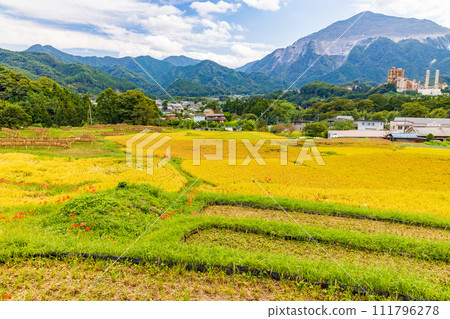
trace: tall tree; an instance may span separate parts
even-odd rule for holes
[[[119,96],[113,89],[107,89],[99,95],[96,101],[97,105],[95,109],[95,116],[98,122],[106,124],[106,123],[113,124],[117,124],[119,119],[118,110]]]

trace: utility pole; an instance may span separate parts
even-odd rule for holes
[[[91,126],[93,124],[92,121],[92,114],[91,107],[91,103],[89,103],[89,108],[90,122]]]

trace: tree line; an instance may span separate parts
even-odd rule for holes
[[[37,81],[31,81],[26,76],[8,69],[0,65],[0,126],[12,128],[24,127],[32,124],[44,127],[70,126],[77,127],[87,124],[92,120],[96,123],[108,124],[123,123],[139,125],[145,125],[154,124],[159,114],[155,102],[139,91],[130,90],[123,93],[117,93],[111,89],[107,89],[99,95],[95,104],[87,95],[81,96],[71,92],[67,88],[63,88],[52,80],[44,77]]]

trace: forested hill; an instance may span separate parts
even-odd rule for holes
[[[16,52],[0,49],[0,64],[8,68],[21,73],[33,80],[39,80],[40,77],[46,77],[51,79],[73,92],[80,94],[98,95],[107,88],[111,88],[117,91],[123,92],[130,90],[138,89],[137,85],[132,83],[126,79],[111,75],[105,72],[90,66],[78,63],[64,63],[47,54],[34,52]]]
[[[134,90],[118,93],[109,88],[102,92],[97,99],[97,104],[93,105],[87,95],[81,96],[62,87],[52,80],[44,77],[35,82],[21,74],[0,65],[0,127],[17,128],[32,124],[46,127],[65,126],[82,126],[89,123],[91,114],[94,121],[98,123],[110,124],[123,123],[142,125],[156,124],[159,113],[155,101],[145,96],[142,92]]]
[[[175,57],[162,61],[149,56],[115,58],[111,57],[84,57],[71,55],[49,46],[34,45],[25,52],[38,52],[48,54],[65,63],[82,63],[103,71],[111,75],[118,76],[128,80],[146,91],[158,96],[166,94],[155,82],[157,82],[173,96],[212,96],[218,94],[260,94],[269,93],[283,88],[283,83],[261,72],[249,74],[231,69],[208,60],[201,61],[189,60],[181,61],[180,57]]]
[[[81,97],[77,94],[69,91],[67,88],[63,88],[52,80],[44,77],[37,81],[32,81],[22,74],[16,72],[8,69],[0,65],[0,125],[13,128],[30,124],[40,124],[48,127],[54,125],[68,126],[66,125],[78,126],[82,125],[88,121],[88,111],[91,102],[87,96]]]

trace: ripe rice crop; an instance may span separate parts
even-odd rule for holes
[[[187,173],[206,182],[200,189],[204,192],[231,194],[242,194],[268,196],[258,184],[273,196],[306,200],[316,202],[327,202],[365,208],[424,214],[450,218],[450,150],[422,148],[399,148],[394,144],[385,140],[355,140],[341,141],[317,140],[317,146],[326,165],[320,166],[314,161],[305,161],[301,166],[295,164],[303,142],[299,141],[299,146],[288,148],[288,166],[280,166],[280,146],[270,146],[269,140],[284,138],[273,134],[262,132],[222,132],[200,131],[179,131],[165,134],[172,140],[156,151],[156,155],[163,156],[168,145],[172,147],[172,157],[183,158],[181,168]],[[203,158],[199,166],[193,165],[193,139],[223,139],[224,161],[208,161]],[[249,154],[241,140],[248,139],[254,145],[260,139],[267,140],[258,152],[268,165],[258,165],[254,159],[246,166],[240,165]],[[229,165],[229,139],[236,139],[237,165]],[[107,138],[124,146],[131,136],[109,137]],[[214,154],[216,150],[214,146],[204,146],[201,154]]]
[[[38,189],[25,185],[30,184],[48,185],[49,187],[67,185],[83,185],[87,181],[92,182],[96,189],[108,189],[117,186],[118,182],[125,181],[129,183],[147,183],[174,192],[178,191],[187,181],[172,166],[168,165],[159,170],[155,170],[154,177],[126,166],[125,159],[101,158],[90,158],[74,160],[66,158],[45,158],[27,154],[10,154],[0,154],[0,175],[3,180],[11,181],[12,183],[0,183],[0,191],[2,195],[0,199],[0,206],[12,206],[26,203],[31,204],[55,203],[61,198],[60,194],[49,194],[43,189]],[[70,186],[65,195],[75,196],[84,193],[83,189]],[[13,183],[20,181],[20,185]]]

